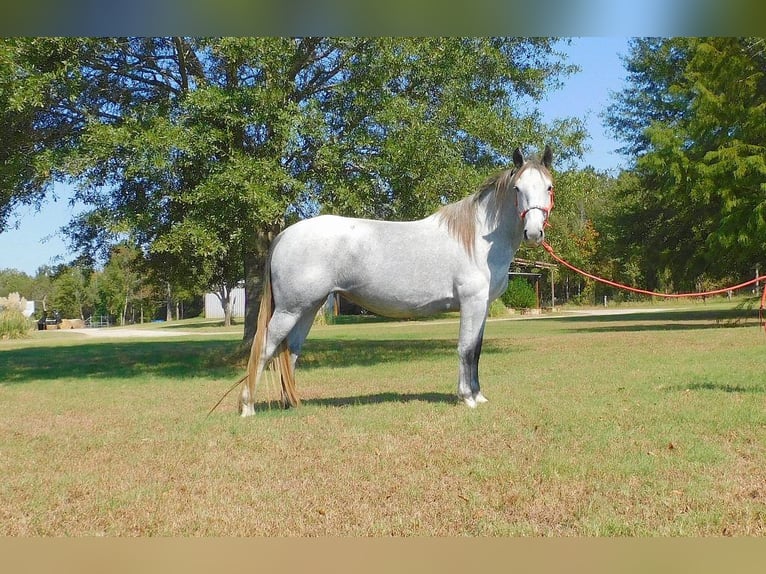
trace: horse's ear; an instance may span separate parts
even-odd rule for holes
[[[543,164],[546,168],[550,169],[552,164],[552,151],[549,145],[546,145],[544,151],[542,159]]]
[[[514,165],[518,168],[519,168],[523,165],[524,161],[523,156],[520,149],[516,148],[513,153],[513,157]]]

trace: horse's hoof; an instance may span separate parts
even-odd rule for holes
[[[473,397],[476,403],[478,404],[487,403],[488,399],[480,392]]]
[[[463,403],[470,408],[476,408],[477,404],[476,400],[472,397],[467,397],[463,398]]]

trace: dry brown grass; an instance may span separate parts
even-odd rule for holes
[[[497,321],[489,324],[482,363],[483,387],[491,402],[471,411],[455,401],[455,323],[389,323],[321,327],[312,332],[297,379],[304,406],[285,412],[262,402],[255,417],[237,418],[233,398],[207,419],[204,415],[242,368],[225,358],[237,348],[237,335],[142,342],[83,340],[63,337],[0,345],[0,368],[5,373],[0,392],[0,498],[0,534],[7,536],[402,536],[429,535],[510,536],[766,535],[766,419],[764,414],[766,338],[756,327],[719,328],[713,315],[695,312],[608,318]]]

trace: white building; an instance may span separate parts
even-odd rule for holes
[[[224,311],[218,296],[212,293],[205,293],[204,308],[205,318],[212,319],[224,319]],[[235,288],[231,290],[231,299],[232,317],[245,317],[245,288]]]
[[[35,302],[33,301],[26,301],[26,306],[24,310],[23,312],[22,310],[23,315],[27,318],[31,317],[34,314],[35,310]]]

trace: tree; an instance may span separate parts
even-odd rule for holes
[[[617,96],[608,116],[611,127],[627,142],[626,149],[637,154],[633,169],[636,179],[623,189],[622,206],[615,225],[624,229],[630,246],[640,237],[642,257],[650,286],[666,276],[667,287],[693,288],[701,278],[725,280],[750,276],[766,249],[766,124],[763,120],[766,109],[766,45],[763,39],[739,38],[672,38],[635,40],[628,61],[628,87]]]
[[[147,295],[144,286],[143,260],[141,252],[134,246],[124,243],[118,245],[113,248],[109,259],[98,281],[98,288],[101,295],[101,300],[105,303],[109,314],[119,317],[121,326],[126,324],[129,306],[138,303],[141,307],[141,297]]]
[[[19,293],[28,300],[32,291],[33,279],[23,272],[13,269],[0,269],[0,297],[6,297],[11,293]]]
[[[89,288],[90,271],[78,266],[62,266],[58,271],[53,281],[53,288],[51,306],[66,318],[76,318],[85,319],[85,310],[92,305]]]
[[[6,229],[10,215],[19,205],[39,203],[48,190],[47,178],[38,173],[28,160],[33,154],[37,142],[48,139],[34,130],[34,117],[37,111],[51,103],[44,97],[45,90],[24,90],[19,88],[18,84],[24,81],[25,70],[18,52],[18,45],[16,40],[7,39],[0,43],[0,131],[3,135],[3,144],[0,148],[0,232]],[[38,92],[33,95],[28,92]],[[38,76],[37,81],[42,82]]]
[[[546,127],[530,105],[574,69],[563,64],[550,39],[486,38],[178,38],[22,39],[10,43],[17,67],[26,71],[13,93],[39,92],[45,97],[22,99],[23,109],[35,111],[26,121],[55,127],[62,136],[35,156],[35,178],[66,176],[76,182],[78,199],[93,207],[73,227],[72,239],[84,253],[106,255],[111,244],[127,236],[149,254],[157,276],[169,282],[186,277],[224,293],[244,275],[247,302],[245,339],[253,337],[262,270],[271,238],[293,220],[322,211],[402,220],[425,215],[446,201],[464,196],[490,172],[508,164],[512,149],[518,145],[537,146],[553,141],[561,158],[578,154],[584,133],[577,120]]]
[[[35,306],[38,313],[47,311],[49,300],[53,291],[52,279],[53,271],[51,267],[45,265],[38,268],[32,284],[30,292],[27,296],[28,300],[32,300],[41,304]]]

